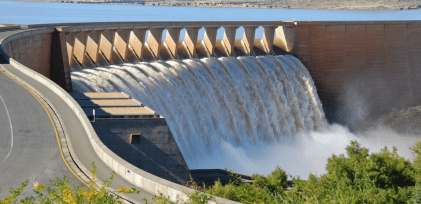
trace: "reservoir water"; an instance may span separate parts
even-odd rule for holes
[[[34,2],[14,1],[6,1],[0,0],[0,24],[30,24],[53,23],[78,22],[101,22],[124,21],[251,21],[249,20],[258,21],[291,20],[302,21],[350,21],[373,20],[421,20],[421,10],[383,11],[348,11],[340,10],[336,11],[318,10],[282,9],[227,8],[209,8],[187,7],[169,7],[147,6],[125,5],[85,4],[61,3]]]

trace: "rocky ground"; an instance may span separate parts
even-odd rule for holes
[[[340,10],[398,10],[421,9],[421,0],[22,0],[25,1],[63,2],[72,3],[89,3],[112,4],[127,4],[151,6],[172,6],[195,7],[219,7],[254,8],[277,8],[300,9]]]
[[[366,122],[367,127],[372,127],[378,125],[389,127],[397,132],[402,134],[417,135],[421,135],[421,106],[415,106],[417,107],[412,107],[405,109],[398,110],[393,108],[389,113],[377,116],[372,118]]]

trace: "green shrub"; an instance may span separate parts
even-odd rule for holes
[[[121,198],[119,195],[110,192],[105,188],[110,186],[114,176],[114,172],[110,179],[103,182],[103,186],[100,188],[96,187],[95,181],[96,173],[96,167],[94,163],[92,163],[92,180],[87,189],[85,186],[78,186],[73,188],[69,185],[69,181],[65,175],[62,179],[57,178],[51,181],[54,187],[52,188],[37,182],[34,183],[33,191],[36,193],[36,197],[32,196],[21,199],[18,203],[18,199],[25,187],[30,183],[27,179],[18,189],[11,188],[10,193],[12,194],[4,199],[5,200],[0,199],[0,204],[14,204],[19,203],[28,204],[41,203],[45,204],[60,203],[70,203],[74,204],[85,203],[90,203],[94,204],[101,203],[107,203],[111,204],[118,203],[122,203]],[[123,188],[119,187],[117,190],[118,193],[139,193],[139,191],[133,188]]]
[[[209,202],[210,201],[215,201],[215,200],[214,196],[209,195],[202,192],[204,189],[197,184],[193,179],[191,175],[190,176],[190,182],[186,182],[188,183],[184,185],[195,190],[194,192],[190,193],[186,193],[189,198],[187,202],[183,203],[186,204],[205,204]],[[178,200],[177,202],[172,202],[169,198],[165,197],[161,192],[159,196],[155,196],[151,199],[157,203],[166,204],[177,204],[181,201]]]
[[[421,143],[417,143],[413,149],[414,152],[417,156],[413,163],[398,155],[395,147],[391,152],[385,147],[378,153],[369,154],[369,150],[363,147],[355,141],[352,141],[350,145],[346,147],[347,152],[346,156],[342,154],[338,156],[333,154],[328,160],[326,167],[327,173],[319,177],[310,174],[308,180],[294,179],[294,187],[288,191],[286,188],[287,177],[285,172],[278,166],[269,176],[253,175],[254,180],[253,184],[237,183],[234,181],[224,186],[218,181],[212,186],[206,189],[205,192],[213,195],[244,203],[421,203],[421,156]]]
[[[325,202],[334,203],[407,203],[414,191],[415,181],[415,169],[413,164],[409,161],[397,155],[395,147],[391,153],[385,146],[380,153],[369,154],[368,149],[362,147],[356,141],[352,141],[350,146],[346,148],[348,158],[343,155],[338,156],[334,155],[329,159],[326,167],[327,173],[319,178],[317,178],[313,175],[310,176],[308,181],[295,180],[293,189],[287,194],[297,201],[308,201],[310,200],[325,203]]]
[[[230,174],[234,176],[235,180],[226,185],[222,185],[221,181],[216,181],[214,185],[206,189],[204,192],[213,195],[224,198],[243,203],[281,203],[283,199],[279,196],[284,196],[285,194],[287,180],[287,176],[285,172],[278,166],[271,174],[266,177],[256,174],[252,176],[254,180],[253,184],[243,183],[239,182],[239,175]]]
[[[201,188],[191,179],[191,187],[197,191],[190,193],[188,203],[197,204],[207,203],[215,200],[213,196],[217,196],[243,203],[351,203],[421,203],[421,142],[417,143],[412,149],[416,157],[413,162],[405,159],[397,154],[396,147],[391,151],[385,147],[378,153],[369,154],[368,150],[354,140],[346,149],[346,155],[333,155],[328,160],[326,167],[327,173],[319,177],[310,174],[308,180],[294,179],[294,185],[292,189],[287,189],[287,173],[278,167],[266,177],[256,174],[252,176],[254,180],[252,184],[240,182],[240,176],[230,173],[235,179],[224,186],[219,180],[213,186]],[[120,196],[107,192],[104,187],[96,189],[92,182],[89,189],[82,187],[70,188],[66,176],[63,180],[57,179],[52,182],[55,188],[51,188],[44,185],[34,184],[34,191],[38,197],[29,197],[19,201],[23,203],[121,203]],[[11,195],[4,200],[0,200],[0,204],[11,204],[18,203],[17,199],[29,181],[25,181],[19,189],[11,189]],[[162,195],[153,197],[155,202],[172,204],[180,202],[172,202]],[[118,188],[118,192],[129,193],[138,193],[137,189]],[[108,181],[104,184],[108,187],[113,177]],[[93,165],[93,176],[97,173]]]

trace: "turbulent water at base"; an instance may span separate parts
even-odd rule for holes
[[[159,114],[164,116],[190,168],[199,168],[203,166],[198,162],[215,153],[228,144],[231,148],[243,147],[245,151],[258,151],[266,146],[281,143],[287,138],[293,138],[298,133],[320,131],[326,127],[326,122],[322,106],[312,79],[304,65],[296,58],[292,56],[262,56],[258,57],[230,57],[144,62],[132,64],[113,65],[106,67],[73,71],[71,75],[74,90],[80,92],[109,92],[122,91],[155,110]]]

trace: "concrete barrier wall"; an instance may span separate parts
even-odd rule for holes
[[[293,54],[297,56],[308,68],[315,83],[327,114],[331,114],[330,118],[339,122],[351,123],[361,117],[387,112],[392,108],[402,108],[420,104],[421,100],[421,21],[374,21],[372,22],[297,22]]]
[[[14,67],[23,73],[44,85],[62,99],[77,116],[81,122],[97,155],[112,169],[118,174],[133,184],[156,195],[162,194],[166,197],[170,197],[174,202],[177,198],[182,201],[187,201],[189,197],[185,194],[194,192],[192,189],[185,187],[155,176],[132,165],[119,157],[113,152],[105,146],[99,138],[86,115],[79,105],[65,90],[45,76],[29,68],[10,57],[9,63]],[[44,28],[20,32],[3,39],[0,43],[0,54],[3,52],[2,47],[14,40],[18,40],[22,38],[26,39],[30,35],[36,35],[40,33],[48,33],[52,30],[49,28]],[[221,198],[216,198],[216,202],[221,203],[238,203],[236,202]]]

